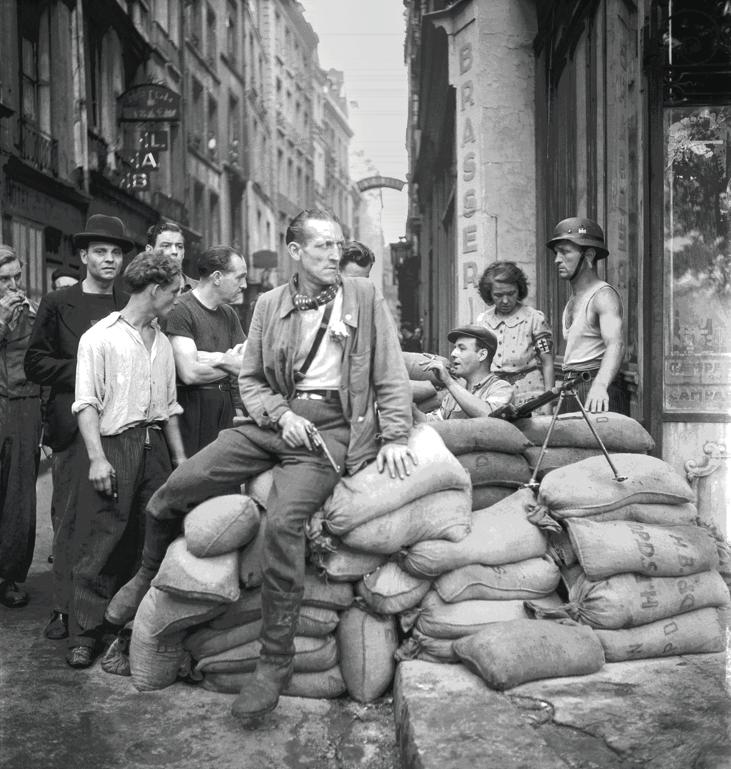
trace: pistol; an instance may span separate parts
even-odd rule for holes
[[[315,453],[325,456],[328,461],[335,471],[336,473],[340,474],[340,467],[335,461],[332,455],[328,449],[317,428],[313,425],[309,425],[306,429],[311,444]]]

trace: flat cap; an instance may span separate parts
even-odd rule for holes
[[[494,355],[497,349],[497,339],[493,332],[484,326],[476,324],[470,324],[452,329],[448,334],[448,338],[449,342],[454,343],[460,337],[472,337],[478,340],[490,351],[491,355]]]

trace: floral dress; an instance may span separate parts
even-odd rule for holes
[[[543,393],[547,389],[543,378],[541,352],[551,352],[553,348],[552,333],[543,313],[531,307],[518,303],[514,311],[508,316],[497,313],[495,307],[490,308],[478,316],[476,322],[487,327],[496,335],[498,342],[497,349],[493,358],[491,371],[514,386],[514,402],[517,406],[522,402]]]

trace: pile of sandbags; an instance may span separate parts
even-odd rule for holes
[[[561,604],[555,592],[560,579],[559,567],[546,556],[546,535],[527,517],[536,503],[531,489],[522,489],[486,509],[473,511],[471,531],[466,538],[456,543],[441,540],[423,541],[403,550],[399,555],[399,563],[405,572],[431,586],[414,610],[402,613],[401,622],[404,631],[413,630],[412,636],[399,648],[399,658],[447,662],[458,661],[452,644],[455,640],[478,632],[490,625],[528,617],[523,602],[530,599],[547,608]]]
[[[548,444],[536,476],[539,481],[551,470],[573,464],[584,459],[601,455],[601,450],[583,415],[579,411],[558,415]],[[631,417],[615,412],[604,412],[587,415],[608,452],[646,454],[654,448],[654,441],[642,425]],[[515,425],[533,445],[526,447],[524,454],[532,473],[536,468],[552,419],[550,415],[537,415],[532,417],[516,420]]]
[[[472,487],[473,510],[480,510],[488,507],[511,495],[514,491],[530,480],[531,470],[524,454],[533,444],[515,425],[507,421],[490,417],[430,422],[430,426],[440,435],[447,448],[469,473]]]
[[[604,457],[589,458],[547,474],[541,482],[537,503],[531,515],[545,526],[551,519],[558,530],[550,535],[552,556],[560,563],[569,601],[557,612],[536,609],[536,617],[565,616],[594,627],[609,661],[720,651],[725,647],[725,633],[719,609],[728,605],[729,593],[717,570],[719,563],[717,544],[707,529],[695,523],[694,491],[670,465],[655,457],[612,453],[611,458],[622,480],[617,480]]]

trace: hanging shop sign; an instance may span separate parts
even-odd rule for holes
[[[387,187],[401,191],[405,185],[405,181],[392,177],[386,177],[378,175],[359,180],[356,184],[360,192],[363,192],[372,189]]]
[[[180,120],[180,95],[161,84],[148,83],[132,87],[118,97],[119,113],[119,120],[123,122],[134,122],[165,121],[176,122]]]

